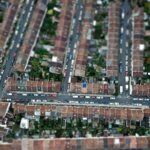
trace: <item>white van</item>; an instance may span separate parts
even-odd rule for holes
[[[76,95],[71,96],[74,98],[78,98],[78,96]]]
[[[26,96],[27,96],[27,93],[24,93],[21,95]]]
[[[90,96],[85,96],[85,98],[90,98]]]
[[[11,96],[12,94],[13,93],[8,93],[7,95]]]
[[[10,100],[12,99],[7,99],[8,102],[12,101]]]

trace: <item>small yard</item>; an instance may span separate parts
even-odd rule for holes
[[[47,6],[47,8],[48,10],[41,29],[41,34],[43,34],[51,36],[55,36],[57,27],[57,22],[54,21],[54,18],[58,18],[59,14],[58,12],[54,11],[54,6],[55,8],[58,0],[52,0]]]
[[[59,11],[54,10],[55,7],[59,9],[58,10],[60,9],[59,2],[58,0],[52,0],[48,3],[47,8],[47,12],[44,20],[40,31],[40,35],[37,43],[39,46],[48,45],[54,45],[54,39],[56,34],[57,26],[59,19]]]
[[[102,76],[101,69],[105,68],[106,67],[105,56],[104,56],[97,52],[95,52],[92,57],[92,61],[91,64],[88,64],[86,72],[86,76],[89,77],[94,77],[96,80],[101,81],[102,80]]]
[[[46,117],[48,118],[42,117],[35,117],[35,119],[30,119],[29,122],[29,129],[23,130],[19,128],[21,119],[23,116],[19,114],[17,115],[16,115],[14,120],[15,124],[13,126],[11,131],[7,134],[6,139],[16,138],[21,137],[25,135],[31,138],[35,136],[40,137],[51,137],[51,136],[59,138],[62,137],[71,137],[69,138],[76,137],[84,137],[88,136],[93,137],[105,136],[107,130],[108,135],[113,135],[117,134],[124,135],[133,135],[137,134],[141,136],[144,135],[148,135],[150,134],[150,130],[148,128],[140,127],[138,123],[134,122],[133,121],[134,128],[130,128],[121,123],[120,125],[116,124],[115,121],[114,121],[110,123],[106,120],[104,119],[93,118],[93,119],[84,118],[86,119],[78,118],[67,118],[65,119],[56,117]]]
[[[106,49],[101,47],[106,47],[107,42],[105,36],[106,38],[107,33],[108,23],[107,19],[108,15],[108,3],[103,2],[101,6],[97,6],[96,9],[94,17],[92,37],[91,44],[90,42],[89,55],[88,53],[89,58],[87,67],[86,71],[86,75],[88,78],[91,77],[95,78],[97,81],[101,81],[104,74],[104,71],[106,66],[105,57],[106,57],[105,50]]]
[[[104,55],[103,57],[100,53],[96,52],[93,57],[93,63],[98,66],[104,68],[106,67],[106,63],[104,58],[106,57]]]
[[[104,22],[106,18],[108,15],[106,12],[100,13],[102,12],[100,12],[96,14],[94,18],[95,22],[96,20],[96,25],[94,27],[93,38],[97,40],[101,39],[104,40],[106,32],[105,34],[105,23]]]
[[[30,62],[31,68],[31,72],[30,70],[29,75],[31,79],[46,80],[62,81],[63,79],[63,75],[61,74],[54,74],[49,72],[49,66],[42,66],[42,62],[40,58],[34,58],[36,57],[32,58],[31,57],[29,64]]]
[[[52,0],[48,3],[47,8],[47,13],[44,20],[43,24],[41,28],[40,35],[36,46],[34,50],[34,56],[30,58],[30,60],[29,65],[31,66],[29,70],[30,70],[29,75],[31,79],[35,79],[48,80],[62,81],[63,77],[62,75],[57,75],[49,72],[49,63],[51,60],[52,56],[51,49],[53,48],[54,42],[54,38],[56,34],[57,25],[58,21],[60,5],[58,0]]]

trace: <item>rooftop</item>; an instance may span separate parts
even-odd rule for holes
[[[6,117],[5,116],[9,109],[10,105],[10,103],[0,102],[0,118]]]
[[[144,20],[143,22],[144,18],[144,12],[143,8],[136,7],[134,10],[134,13],[139,12],[139,15],[134,17],[134,28],[133,32],[134,36],[133,41],[133,51],[132,55],[133,63],[133,76],[135,77],[139,77],[143,76],[143,63],[144,59],[143,50],[141,52],[140,48],[142,44],[143,46],[144,42]]]
[[[47,149],[58,150],[74,149],[83,150],[89,150],[108,149],[113,149],[117,150],[124,149],[141,149],[145,150],[149,148],[150,144],[150,137],[143,136],[141,137],[129,136],[127,137],[104,137],[84,138],[67,138],[43,139],[27,139],[15,140],[11,143],[2,143],[0,144],[1,150],[18,150],[23,149],[38,150],[36,149],[43,150],[49,150]]]
[[[120,3],[121,5],[120,1],[116,0],[115,2],[110,2],[109,7],[109,13],[108,17],[109,21],[108,30],[108,49],[107,58],[106,56],[107,61],[106,66],[107,66],[106,70],[107,68],[107,76],[111,76],[116,77],[118,74],[118,53],[119,47],[118,43],[119,39],[119,32],[120,16],[119,18],[120,10]]]
[[[104,94],[113,94],[115,90],[114,86],[113,88],[111,87],[106,83],[89,83],[85,84],[88,86],[84,87],[83,87],[82,83],[77,82],[75,83],[72,82],[70,85],[70,92],[75,93],[90,93],[97,94],[95,93]]]
[[[82,22],[81,34],[80,39],[79,46],[77,48],[77,54],[75,62],[76,63],[75,66],[75,74],[73,75],[78,76],[84,77],[85,75],[86,67],[87,63],[88,47],[88,41],[87,34],[91,28],[92,26],[90,22],[91,17],[92,19],[93,8],[93,4],[96,2],[92,1],[90,1],[86,0],[84,6],[85,4],[85,12]]]
[[[36,92],[40,91],[47,92],[59,92],[60,90],[61,82],[53,81],[34,81],[30,80],[26,81],[18,81],[12,78],[9,78],[6,84],[6,90],[11,91],[21,91]]]
[[[86,105],[88,106],[82,105],[67,105],[57,104],[39,105],[26,105],[17,103],[13,103],[14,112],[17,113],[26,112],[27,114],[32,116],[35,115],[35,111],[38,110],[40,113],[40,115],[45,116],[46,112],[50,112],[50,116],[70,117],[75,117],[73,116],[80,117],[90,117],[88,118],[97,117],[99,118],[102,117],[109,119],[129,120],[143,120],[145,114],[146,115],[150,115],[149,113],[150,113],[149,109],[139,108],[131,108],[121,107],[123,108],[117,107],[113,107],[95,106]]]
[[[54,61],[56,65],[52,65],[51,70],[53,71],[51,72],[60,73],[62,72],[62,66],[56,64],[62,64],[64,60],[65,56],[66,47],[67,43],[67,40],[69,32],[71,21],[72,12],[73,8],[73,0],[64,0],[66,1],[61,1],[61,12],[59,18],[59,22],[57,26],[56,36],[55,38],[54,49],[52,49],[53,53],[53,56],[57,58],[57,63],[55,58],[55,61]]]
[[[150,96],[150,83],[146,83],[142,85],[137,84],[133,86],[133,90],[132,94],[136,96]]]
[[[7,43],[10,32],[12,29],[13,24],[15,19],[16,14],[19,8],[19,5],[20,1],[14,0],[10,0],[10,4],[6,10],[4,17],[4,21],[2,23],[0,30],[0,48],[2,48],[2,49],[6,46],[5,44]]]

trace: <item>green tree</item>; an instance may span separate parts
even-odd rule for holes
[[[39,48],[35,50],[35,53],[41,55],[41,56],[46,55],[50,54],[49,53],[46,49],[42,48]]]
[[[83,127],[83,124],[80,118],[78,118],[77,121],[77,128],[79,129]]]
[[[145,2],[144,5],[144,10],[149,16],[150,14],[150,2]]]
[[[31,60],[31,64],[32,68],[31,66],[31,72],[28,74],[32,77],[35,78],[42,78],[42,75],[40,63],[39,59],[35,58],[32,58]]]
[[[87,76],[95,76],[96,74],[96,72],[93,66],[89,67],[88,65],[87,70]]]
[[[102,30],[102,25],[103,24],[99,23],[95,26],[95,32],[94,30],[93,35],[94,39],[100,39],[101,38]]]
[[[62,137],[63,131],[64,130],[60,128],[56,130],[55,136],[58,138]]]

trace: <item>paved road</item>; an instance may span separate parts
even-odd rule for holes
[[[131,39],[131,28],[132,26],[130,18],[131,16],[131,11],[130,4],[128,0],[124,0],[121,7],[121,17],[120,34],[120,42],[119,59],[119,74],[118,78],[119,82],[119,87],[122,86],[123,88],[122,93],[120,90],[120,95],[125,96],[129,95],[129,91],[130,85],[129,78],[130,80],[129,75],[131,66],[130,65],[131,59],[130,61],[131,55],[131,48],[129,42]]]
[[[16,30],[12,38],[12,43],[11,43],[12,45],[10,46],[6,62],[3,69],[4,69],[4,71],[1,78],[0,85],[0,98],[2,97],[4,90],[4,86],[6,82],[8,76],[9,77],[11,75],[12,69],[15,62],[15,59],[17,54],[20,47],[20,45],[23,39],[23,36],[25,32],[26,26],[25,26],[28,21],[32,11],[33,6],[32,8],[34,2],[33,0],[29,0],[27,4],[26,2],[23,6],[22,12],[17,24]]]
[[[15,101],[24,103],[31,102],[46,102],[44,103],[51,102],[67,103],[84,104],[96,104],[109,105],[114,106],[112,105],[119,106],[123,105],[130,106],[130,105],[137,106],[150,106],[150,99],[145,97],[146,98],[140,97],[141,98],[131,97],[125,98],[121,97],[117,97],[105,95],[91,96],[90,98],[86,98],[85,95],[79,93],[77,98],[73,98],[73,97],[75,94],[68,93],[70,94],[61,93],[57,94],[56,97],[49,93],[29,93],[27,95],[23,95],[24,91],[23,93],[12,93],[12,95],[9,95],[9,93],[6,94],[5,97],[8,101]]]
[[[82,0],[78,0],[77,4],[76,2],[75,14],[72,20],[72,24],[73,28],[71,32],[73,33],[71,35],[70,33],[69,45],[68,47],[69,51],[67,55],[67,59],[65,63],[66,63],[67,68],[66,69],[66,75],[62,84],[62,92],[65,93],[66,93],[69,85],[68,82],[69,84],[69,78],[71,78],[71,74],[73,73],[73,69],[72,60],[76,58],[73,57],[75,56],[74,51],[75,44],[76,44],[79,39],[79,35],[78,30],[79,27],[81,22],[80,23],[79,16],[80,18],[80,14],[81,10],[83,13],[83,7],[80,7],[83,5],[81,1]]]

